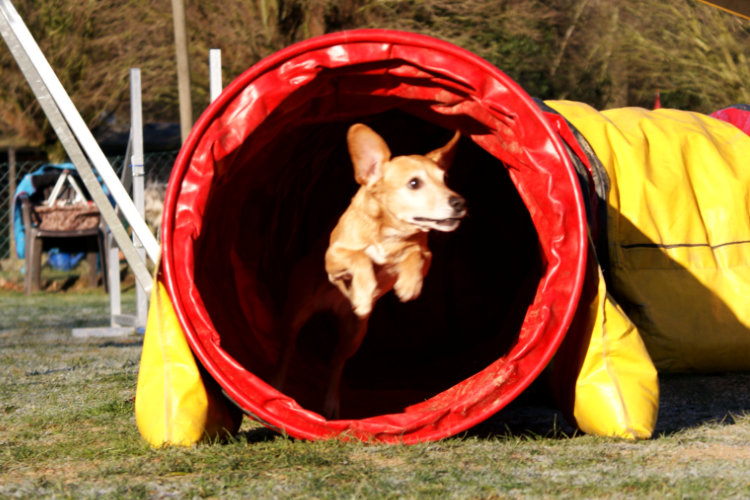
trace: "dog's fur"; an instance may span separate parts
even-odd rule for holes
[[[367,320],[377,299],[392,289],[401,301],[409,301],[419,297],[432,256],[427,245],[427,232],[432,229],[446,232],[455,230],[466,212],[464,199],[444,184],[445,171],[451,166],[460,135],[458,131],[446,145],[427,154],[391,157],[390,149],[380,136],[365,124],[355,124],[348,130],[347,141],[356,180],[360,187],[330,235],[329,245],[325,255],[325,269],[330,283],[300,285],[298,277],[287,301],[281,328],[282,347],[275,379],[276,388],[281,389],[286,377],[291,356],[299,332],[312,315],[323,310],[333,311],[339,321],[339,342],[333,354],[324,411],[328,417],[339,417],[340,382],[345,362],[357,351],[367,330]],[[292,275],[314,276],[303,261]]]

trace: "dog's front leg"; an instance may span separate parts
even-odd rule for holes
[[[398,276],[394,286],[394,291],[400,300],[404,302],[416,299],[420,295],[424,277],[427,273],[431,260],[431,252],[421,247],[412,247],[398,264],[397,267]]]
[[[362,318],[369,316],[373,307],[373,303],[377,293],[377,281],[371,260],[364,252],[354,250],[338,249],[331,247],[326,255],[326,269],[330,281],[339,288],[344,295],[348,298],[356,315]]]

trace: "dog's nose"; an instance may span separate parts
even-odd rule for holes
[[[466,203],[464,198],[458,195],[454,195],[449,198],[449,202],[450,206],[454,209],[454,211],[458,213],[464,211]]]

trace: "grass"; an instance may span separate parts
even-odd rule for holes
[[[750,496],[750,374],[665,377],[662,382],[662,408],[656,437],[638,442],[579,435],[563,422],[556,411],[534,397],[523,398],[471,432],[438,442],[411,446],[371,445],[354,442],[304,442],[280,436],[247,419],[235,439],[187,448],[152,449],[139,437],[134,418],[134,398],[141,344],[140,336],[112,339],[72,338],[72,327],[106,325],[108,320],[108,298],[100,291],[73,291],[25,295],[12,291],[0,291],[0,497],[41,498],[369,498],[548,498],[552,497],[613,498],[745,498]]]

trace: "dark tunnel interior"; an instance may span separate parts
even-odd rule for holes
[[[362,346],[346,365],[342,386],[342,418],[363,418],[402,411],[458,383],[505,355],[517,341],[520,328],[544,271],[537,234],[529,214],[507,170],[511,168],[463,136],[447,178],[449,186],[466,198],[469,212],[459,228],[451,233],[430,233],[429,245],[434,258],[419,299],[403,304],[390,292],[377,302]],[[357,120],[368,124],[384,138],[394,154],[423,154],[446,143],[454,132],[396,108],[352,119],[285,125],[280,132],[271,118],[262,125],[274,130],[259,154],[233,156],[232,177],[214,186],[204,214],[205,230],[197,240],[195,280],[224,350],[247,369],[268,382],[274,374],[280,342],[273,332],[287,296],[292,269],[302,258],[320,259],[321,272],[328,235],[357,188],[346,148],[346,130]],[[313,411],[321,411],[330,357],[337,338],[336,324],[331,315],[321,313],[305,325],[298,339],[285,393]]]

